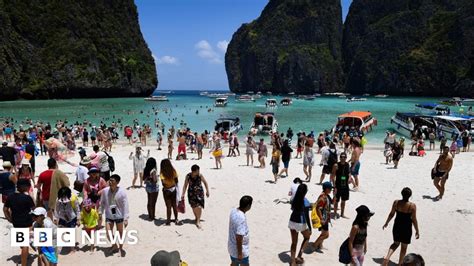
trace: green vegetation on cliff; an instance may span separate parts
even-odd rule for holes
[[[337,91],[341,89],[342,83],[341,48],[342,30],[341,7],[339,0],[299,0],[295,1],[271,0],[262,12],[261,16],[251,23],[242,25],[234,35],[228,47],[226,55],[226,68],[230,89],[235,92],[258,91],[265,91],[270,90],[276,93],[292,92],[309,94],[317,92]]]
[[[0,72],[0,95],[2,99],[29,98],[107,97],[136,96],[149,94],[157,87],[157,79],[154,61],[140,31],[137,11],[133,0],[76,1],[68,0],[26,1],[0,0]]]

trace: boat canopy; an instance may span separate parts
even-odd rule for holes
[[[364,121],[371,118],[372,114],[371,112],[363,111],[353,111],[351,112],[350,112],[340,115],[339,118],[359,118],[364,120]]]

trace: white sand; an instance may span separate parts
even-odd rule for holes
[[[195,161],[196,154],[189,154],[190,160],[173,162],[183,180],[193,164],[198,163],[210,186],[210,197],[206,199],[206,206],[203,212],[202,232],[191,223],[194,219],[191,208],[187,204],[186,214],[179,214],[186,224],[182,226],[163,226],[166,212],[161,190],[158,198],[156,215],[160,220],[153,223],[139,217],[146,217],[146,197],[144,189],[127,190],[131,209],[128,229],[139,229],[139,245],[125,246],[126,258],[120,258],[117,253],[107,258],[102,250],[92,253],[80,251],[59,258],[60,265],[83,265],[90,262],[96,265],[149,265],[150,258],[158,250],[179,250],[182,258],[191,265],[229,265],[230,261],[227,250],[228,216],[231,208],[237,206],[241,196],[248,194],[254,198],[254,203],[247,215],[250,232],[250,260],[252,265],[284,265],[289,261],[290,233],[287,227],[290,211],[289,204],[275,204],[273,200],[286,198],[293,177],[303,177],[302,159],[290,161],[290,178],[281,179],[276,185],[265,182],[273,179],[270,166],[263,170],[245,166],[245,156],[223,159],[223,170],[214,170],[214,161],[205,149],[203,160]],[[401,199],[400,190],[407,185],[413,190],[412,201],[416,203],[421,237],[417,241],[414,236],[407,252],[421,253],[427,265],[474,265],[473,252],[473,172],[473,153],[464,153],[456,156],[443,201],[434,202],[424,196],[434,197],[438,194],[430,179],[430,171],[438,155],[434,150],[423,158],[407,156],[400,161],[400,169],[388,169],[381,150],[365,150],[361,160],[361,191],[352,193],[345,209],[350,219],[333,220],[330,229],[330,238],[324,242],[325,248],[322,253],[304,254],[306,265],[337,265],[339,246],[348,235],[355,214],[355,208],[363,203],[375,212],[368,229],[368,252],[365,259],[365,265],[373,265],[381,262],[392,242],[392,221],[386,230],[381,230],[394,199]],[[134,147],[127,145],[115,145],[112,155],[115,159],[118,173],[122,176],[121,187],[129,187],[132,177],[132,162],[127,159]],[[19,261],[19,249],[11,247],[7,220],[0,219],[1,236],[0,263],[5,266]],[[314,183],[319,181],[320,167],[316,165],[307,198],[314,202],[322,189]],[[158,152],[155,146],[151,146],[151,155],[159,161],[166,155],[165,150]],[[46,168],[46,157],[37,157],[37,174]],[[59,169],[72,174],[75,168],[62,163]],[[392,257],[392,262],[398,262],[398,250]],[[313,231],[311,242],[319,236],[319,232]],[[69,174],[72,183],[75,175]],[[318,154],[316,163],[321,159]],[[73,161],[79,161],[76,156]]]

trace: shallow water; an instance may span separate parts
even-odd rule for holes
[[[270,111],[275,113],[279,126],[279,131],[285,132],[290,126],[296,134],[299,130],[319,132],[334,126],[338,115],[351,111],[371,111],[378,121],[378,126],[367,135],[369,142],[382,141],[386,129],[394,129],[390,123],[390,119],[397,111],[404,112],[414,111],[414,104],[421,102],[435,102],[441,100],[436,98],[402,97],[374,98],[369,96],[365,102],[346,102],[346,99],[334,97],[319,97],[313,101],[293,99],[293,104],[287,107],[265,108],[265,99],[274,97],[279,102],[283,97],[265,95],[253,103],[240,103],[235,101],[234,97],[229,97],[229,102],[227,106],[222,108],[213,107],[214,99],[199,95],[199,91],[177,91],[167,95],[169,102],[148,102],[140,98],[84,99],[19,101],[0,102],[0,117],[12,117],[20,123],[24,118],[53,122],[59,119],[67,119],[70,123],[81,122],[85,119],[97,124],[103,119],[107,125],[121,117],[123,124],[131,123],[133,119],[138,118],[141,123],[149,123],[153,125],[154,119],[159,118],[168,127],[172,125],[179,128],[181,119],[191,128],[200,132],[206,129],[212,130],[216,119],[222,116],[236,116],[240,118],[244,126],[241,136],[245,134],[251,125],[255,112]],[[166,114],[160,111],[155,118],[152,107],[159,108],[172,108],[172,114]],[[207,108],[213,108],[213,112],[207,112]],[[176,122],[171,120],[177,118]],[[130,116],[127,112],[131,112]]]

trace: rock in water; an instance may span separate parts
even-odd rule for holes
[[[104,0],[98,1],[54,0],[40,1],[18,0],[0,0],[0,100],[23,98],[31,99],[44,98],[101,97],[116,97],[150,95],[157,86],[157,78],[154,60],[144,40],[139,27],[137,9],[133,0]]]
[[[276,93],[282,93],[293,92],[301,94],[311,94],[317,92],[329,92],[340,91],[343,81],[341,52],[342,30],[341,5],[339,0],[270,0],[259,18],[248,24],[243,24],[233,36],[226,53],[225,61],[230,90],[234,92],[259,91],[270,91]]]
[[[473,68],[474,30],[474,0],[445,0],[441,1],[423,0],[398,0],[394,1],[370,0],[353,0],[344,27],[343,45],[344,69],[347,77],[345,88],[351,93],[355,94],[372,93],[384,93],[392,95],[460,96],[474,96],[474,72]]]

